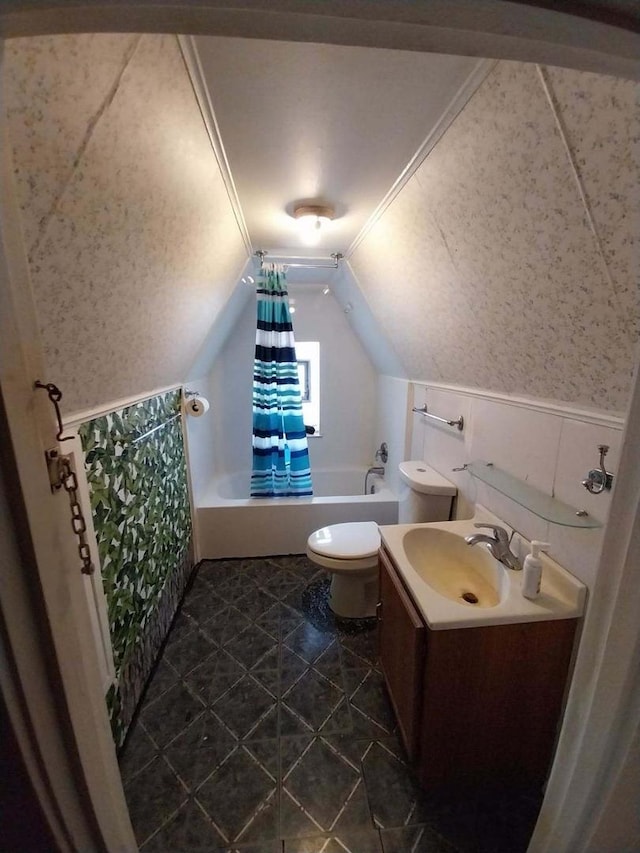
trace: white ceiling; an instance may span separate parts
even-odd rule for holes
[[[268,250],[271,257],[325,257],[336,250],[345,254],[361,230],[455,101],[459,92],[477,72],[478,59],[382,49],[199,36],[195,41],[218,128],[253,247]],[[320,199],[336,208],[336,219],[329,224],[318,247],[304,247],[291,214],[294,201]]]

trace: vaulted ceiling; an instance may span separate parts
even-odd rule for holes
[[[295,200],[320,197],[339,212],[316,253],[344,252],[348,258],[331,282],[336,299],[352,304],[349,320],[380,372],[620,410],[626,405],[638,336],[637,271],[637,85],[628,80],[543,66],[367,48],[210,38],[197,40],[198,57],[189,38],[129,35],[61,36],[8,42],[4,78],[17,201],[48,370],[64,388],[65,411],[75,412],[182,382],[196,367],[205,375],[241,309],[233,294],[251,251],[258,247],[290,257],[304,253],[289,213]],[[376,363],[383,341],[391,342],[396,358]]]
[[[382,201],[424,149],[482,79],[477,69],[486,65],[474,58],[330,45],[202,37],[195,40],[206,87],[252,246],[283,256],[326,256],[333,251],[346,254]],[[324,230],[318,247],[305,247],[293,211],[295,202],[321,200],[335,209],[336,218]]]

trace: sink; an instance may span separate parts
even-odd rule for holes
[[[583,614],[586,598],[586,587],[550,557],[544,554],[541,590],[538,598],[531,600],[522,595],[522,571],[509,570],[493,557],[483,543],[471,546],[465,542],[465,537],[479,532],[474,526],[476,522],[505,524],[482,507],[472,519],[442,522],[384,525],[379,528],[383,547],[403,580],[427,626],[432,630],[479,627],[549,620],[574,618]],[[469,601],[462,597],[466,592],[474,597]]]
[[[433,590],[449,599],[465,606],[477,608],[491,608],[501,603],[507,594],[509,582],[506,570],[482,545],[469,546],[461,536],[443,529],[422,526],[409,529],[402,537],[402,546],[407,559],[413,569]]]

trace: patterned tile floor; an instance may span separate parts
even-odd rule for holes
[[[121,756],[121,770],[134,829],[143,853],[226,851],[250,853],[467,853],[516,853],[524,851],[540,805],[536,798],[521,796],[428,800],[416,787],[401,746],[377,661],[373,620],[337,624],[327,605],[328,579],[303,556],[203,562],[176,619]]]

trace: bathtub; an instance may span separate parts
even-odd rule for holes
[[[221,477],[213,482],[197,508],[197,531],[200,559],[212,559],[226,557],[249,557],[305,553],[307,537],[318,528],[341,522],[374,520],[379,524],[396,524],[398,517],[398,498],[386,486],[383,479],[374,475],[369,477],[369,484],[374,486],[375,494],[363,495],[366,469],[344,468],[312,471],[314,496],[305,498],[249,498],[250,474],[237,473]]]

